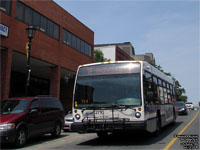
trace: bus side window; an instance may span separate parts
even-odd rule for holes
[[[163,87],[163,83],[161,79],[158,79],[158,84],[159,88],[158,86],[159,90],[159,93],[158,94],[160,101],[161,104],[164,104],[164,91],[162,85]]]
[[[160,100],[158,96],[159,94],[159,90],[158,81],[157,77],[153,76],[153,90],[155,98],[155,102],[156,104],[160,104]]]
[[[153,96],[154,95],[153,84],[152,79],[152,75],[150,73],[146,72],[145,71],[145,75],[143,77],[144,79],[144,83],[143,81],[144,85],[144,97],[145,103],[146,103],[150,105],[151,105],[155,104],[155,100],[151,100],[147,98],[147,94],[148,92],[152,92]]]

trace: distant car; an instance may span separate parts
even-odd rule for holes
[[[184,102],[177,102],[178,108],[178,112],[179,114],[183,114],[187,115],[188,114],[188,110]]]
[[[65,117],[65,121],[64,130],[63,128],[64,132],[71,131],[71,125],[74,121],[74,119],[72,115],[72,112],[69,112]]]
[[[187,102],[185,103],[187,108],[190,110],[190,109],[193,110],[194,110],[194,106],[192,102]]]
[[[33,137],[41,135],[48,133],[51,133],[53,137],[59,137],[63,128],[64,124],[64,110],[60,101],[60,100],[54,97],[46,96],[39,96],[37,97],[25,97],[9,98],[1,100],[0,107],[1,105],[0,112],[0,138],[2,143],[13,143],[18,147],[23,147],[26,143],[27,139]]]

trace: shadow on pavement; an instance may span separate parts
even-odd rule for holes
[[[97,138],[81,143],[77,144],[84,146],[82,145],[88,146],[86,145],[95,146],[118,146],[139,145],[149,145],[154,143],[163,144],[167,144],[165,143],[158,143],[164,138],[167,136],[182,124],[184,122],[176,122],[176,123],[173,127],[171,124],[163,128],[159,136],[155,137],[151,134],[143,131],[144,132],[133,131],[135,132],[121,133],[111,134],[106,137],[106,139],[103,139]]]
[[[64,138],[65,137],[69,135],[65,134],[60,134],[62,135],[58,138],[54,138],[50,135],[52,134],[47,134],[42,136],[41,136],[28,139],[27,143],[26,144],[23,148],[27,148],[34,145],[41,144],[48,141],[52,141]],[[1,143],[1,145],[0,149],[16,149],[15,145],[13,144],[5,143]]]

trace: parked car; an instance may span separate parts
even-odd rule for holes
[[[1,142],[8,142],[13,143],[18,147],[23,147],[26,143],[27,139],[31,138],[32,137],[42,135],[47,133],[51,133],[53,137],[59,137],[64,126],[64,110],[61,103],[60,102],[58,98],[47,96],[39,96],[37,97],[12,98],[10,98],[1,100],[0,118],[0,134]]]
[[[187,108],[190,110],[190,109],[193,110],[194,110],[194,106],[192,102],[187,102],[185,103]]]
[[[187,115],[188,114],[188,110],[184,102],[177,102],[178,108],[178,112],[179,114],[183,114]]]
[[[71,130],[71,125],[74,121],[74,117],[73,119],[72,113],[70,110],[67,115],[65,117],[65,122],[64,129],[62,129],[66,132]]]

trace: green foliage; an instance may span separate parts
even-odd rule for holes
[[[110,59],[104,58],[104,55],[102,51],[98,50],[94,50],[94,60],[95,64],[97,62],[103,62],[110,61]]]
[[[178,80],[173,77],[172,77],[171,73],[167,72],[164,71],[160,65],[157,66],[156,64],[152,64],[153,66],[168,76],[171,76],[172,78],[175,82],[175,87],[176,91],[175,89],[176,100],[179,101],[187,102],[187,96],[183,94],[186,94],[186,92],[184,88],[183,89]]]

